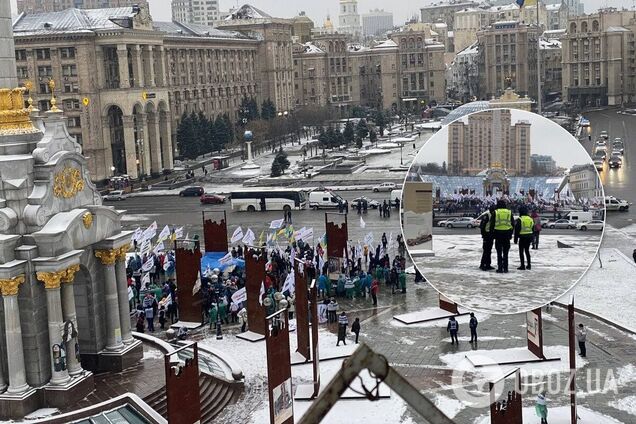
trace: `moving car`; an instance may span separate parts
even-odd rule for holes
[[[200,198],[201,205],[202,204],[220,204],[225,203],[226,199],[224,196],[222,196],[212,193],[204,193]]]
[[[607,211],[619,211],[623,212],[628,210],[630,205],[627,201],[620,199],[616,198],[613,196],[605,196],[605,206]]]
[[[576,227],[576,222],[573,221],[568,219],[559,219],[559,220],[552,222],[550,222],[547,226],[548,228],[553,229],[572,229]]]
[[[624,142],[619,137],[612,142],[612,151],[620,151],[621,154],[624,154]]]
[[[463,218],[458,218],[446,224],[446,228],[472,228],[479,225],[480,224],[476,223],[474,218],[468,217],[461,217]]]
[[[199,186],[192,186],[184,189],[180,191],[179,196],[184,197],[192,197],[196,196],[199,197],[203,195],[204,191],[203,187]]]
[[[124,191],[120,190],[114,190],[105,195],[101,198],[105,201],[121,201],[125,200],[128,196],[127,195]]]
[[[607,145],[607,143],[605,139],[598,139],[595,144],[596,148],[597,149],[601,148],[605,148]]]
[[[593,162],[595,166],[598,171],[602,171],[604,166],[604,160],[602,159],[597,159],[595,158]]]
[[[376,200],[370,199],[364,196],[353,199],[351,202],[351,207],[355,209],[358,205],[361,201],[364,205],[365,200],[367,204],[367,208],[376,209],[380,206],[380,202]]]
[[[320,208],[339,208],[345,201],[341,196],[331,191],[327,190],[316,190],[309,193],[309,207],[317,210]]]
[[[448,219],[439,221],[438,224],[439,227],[446,227],[446,225],[452,222],[453,222],[459,218],[450,218]]]
[[[594,153],[593,155],[593,159],[595,159],[599,158],[603,160],[605,160],[607,156],[607,152],[605,149],[601,148],[597,148]]]
[[[395,183],[392,183],[386,182],[379,185],[373,187],[373,192],[376,192],[385,191],[389,192],[396,189],[397,188]]]
[[[604,130],[605,131],[601,131],[599,137],[600,135],[600,138],[607,140],[609,137],[608,132]]]
[[[602,231],[604,226],[604,222],[600,220],[593,220],[586,222],[578,223],[576,227],[579,230],[585,231],[590,230],[598,230]]]
[[[621,160],[620,156],[614,156],[614,155],[610,158],[608,163],[610,168],[620,168],[622,164],[622,158]]]
[[[390,196],[390,205],[392,206],[396,206],[396,202],[399,198],[400,203],[402,200],[402,193],[403,193],[401,189],[394,189],[396,190],[392,190]]]

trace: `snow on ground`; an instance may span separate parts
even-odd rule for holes
[[[152,221],[157,219],[157,217],[162,216],[159,214],[126,214],[121,217],[121,221],[124,222],[131,222],[148,221]]]
[[[636,367],[632,364],[628,364],[617,369],[616,374],[617,383],[618,387],[626,385],[630,383],[636,382]]]
[[[509,273],[482,272],[479,268],[482,251],[482,240],[480,234],[433,235],[433,248],[436,256],[415,258],[416,264],[433,286],[449,298],[469,310],[478,310],[489,313],[506,314],[525,312],[542,306],[566,293],[585,272],[593,260],[600,243],[601,235],[583,234],[573,231],[571,235],[542,235],[539,250],[531,250],[532,262],[532,271],[521,271],[516,269],[519,264],[518,247],[512,244],[509,256]],[[558,249],[557,241],[573,246],[571,249]],[[492,260],[496,265],[496,253],[493,247]]]
[[[589,270],[583,277],[571,293],[564,296],[559,300],[563,303],[569,303],[570,294],[573,293],[575,298],[575,307],[616,323],[636,333],[636,282],[636,266],[632,260],[614,248],[601,248],[599,252],[601,262],[594,260]]]
[[[636,396],[632,395],[615,401],[611,401],[607,404],[610,406],[617,409],[628,413],[628,414],[636,416]]]
[[[403,323],[396,320],[391,320],[390,323],[393,326],[399,327],[418,328],[425,328],[436,327],[445,328],[448,323],[448,318],[444,319],[439,319],[432,321],[410,324],[408,325]],[[470,315],[462,315],[456,317],[456,319],[460,325],[465,324],[467,325],[470,319]],[[491,315],[480,313],[474,313],[479,322],[482,322],[488,319]],[[429,307],[427,308],[423,308],[422,311],[439,311],[439,307]]]
[[[499,336],[479,336],[478,339],[479,342],[488,341],[505,340],[518,339],[522,339],[521,337],[515,336],[497,337]],[[462,342],[460,341],[468,342],[470,341],[470,337],[466,336],[467,337],[458,337],[458,341]],[[441,341],[450,343],[451,341],[450,337],[443,340]]]
[[[144,344],[143,360],[159,359],[163,359],[164,357],[164,353],[156,349],[152,349],[145,346]]]
[[[436,406],[449,418],[453,419],[460,412],[467,406],[464,403],[460,401],[446,396],[441,394],[436,394],[433,400]]]
[[[577,412],[581,423],[600,424],[626,424],[615,419],[578,405]],[[570,424],[571,420],[570,413],[570,406],[551,407],[548,403],[548,422],[551,424]],[[523,407],[523,423],[538,423],[540,419],[536,416],[535,407]],[[475,419],[474,424],[490,424],[490,416],[486,415]]]

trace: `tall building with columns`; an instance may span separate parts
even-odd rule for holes
[[[56,95],[59,107],[64,110],[68,131],[83,148],[93,179],[102,180],[112,176],[126,174],[135,179],[143,175],[157,175],[172,168],[176,152],[176,130],[183,113],[202,112],[212,118],[227,112],[234,120],[243,95],[261,98],[258,67],[258,54],[268,54],[260,48],[262,43],[257,37],[198,25],[153,21],[146,8],[122,8],[89,10],[69,9],[59,12],[22,15],[14,24],[16,70],[20,84],[29,81],[34,85],[30,92],[39,110],[46,111],[49,107],[50,89],[47,83],[51,77],[57,81]]]
[[[18,13],[36,13],[61,11],[70,8],[92,9],[99,8],[106,8],[123,7],[137,5],[141,7],[148,7],[148,0],[17,0],[17,5]]]
[[[359,39],[362,35],[362,28],[360,14],[358,10],[358,0],[340,0],[339,19],[338,30],[340,33],[349,34],[354,39]]]
[[[34,410],[46,407],[64,409],[74,405],[94,389],[93,372],[120,371],[140,361],[144,353],[141,343],[133,339],[130,326],[125,260],[131,235],[121,230],[122,212],[102,205],[100,195],[91,181],[87,160],[79,143],[68,134],[66,117],[57,106],[57,100],[51,96],[49,111],[37,111],[24,88],[16,88],[12,73],[15,63],[0,69],[0,82],[11,86],[0,87],[0,249],[0,293],[3,299],[0,319],[0,419],[21,419]],[[0,7],[0,40],[3,46],[12,39],[8,8]],[[56,88],[54,81],[46,81],[51,90]]]

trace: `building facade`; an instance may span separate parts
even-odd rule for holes
[[[262,99],[271,99],[278,111],[291,111],[294,106],[294,70],[292,58],[292,36],[293,26],[291,20],[272,17],[266,13],[250,5],[244,5],[232,13],[223,21],[217,24],[217,28],[224,30],[237,31],[247,37],[258,39],[257,47],[256,78],[259,84],[260,95]]]
[[[478,43],[476,42],[457,53],[447,70],[447,94],[450,99],[458,100],[464,103],[479,99],[479,67],[478,62],[479,56]]]
[[[425,6],[420,9],[421,15],[421,22],[426,23],[431,23],[442,22],[446,24],[449,31],[454,31],[455,12],[456,13],[467,8],[474,8],[478,7],[480,3],[475,1],[462,1],[454,2],[450,1],[448,2],[440,1],[440,2]]]
[[[551,157],[553,156],[545,155],[531,154],[531,169],[533,174],[538,175],[551,175],[558,171],[556,164],[556,161]]]
[[[494,110],[476,113],[450,124],[448,130],[448,168],[450,175],[476,175],[489,168],[502,168],[510,175],[526,175],[531,171],[530,146],[531,124],[526,121],[519,121],[513,124],[510,109],[495,109]]]
[[[365,14],[362,14],[362,24],[363,34],[365,37],[369,37],[382,35],[393,28],[393,13],[377,9],[372,10]]]
[[[541,57],[542,93],[545,100],[553,97],[562,92],[562,45],[561,41],[554,39],[548,39],[540,38]]]
[[[568,179],[570,190],[577,201],[603,197],[603,190],[598,173],[593,164],[586,164],[584,165],[576,165],[570,168]]]
[[[148,7],[148,0],[17,0],[17,5],[18,13],[37,13],[62,11],[70,8],[89,9],[125,7],[136,5],[140,7]]]
[[[562,40],[563,67],[562,74],[564,100],[576,106],[597,105],[618,105],[636,100],[636,57],[635,40],[636,24],[633,11],[620,11],[613,9],[604,9],[595,14],[578,16],[569,19],[567,34]]]
[[[185,24],[194,24],[208,26],[212,27],[215,21],[220,20],[220,14],[218,0],[172,0],[172,20],[178,22]]]
[[[354,40],[361,38],[362,34],[362,29],[358,7],[358,0],[339,0],[339,17],[338,32],[350,35]]]
[[[479,97],[487,99],[501,95],[504,89],[510,87],[520,95],[527,95],[536,99],[537,93],[537,69],[538,31],[536,26],[530,26],[513,21],[495,23],[477,33],[479,49],[479,64],[480,86]]]
[[[312,31],[314,28],[314,22],[306,15],[304,11],[301,11],[298,16],[292,18],[292,35],[294,43],[305,43],[310,41],[312,36]]]
[[[46,112],[51,94],[48,80],[56,80],[55,94],[67,120],[68,131],[83,147],[93,178],[101,180],[117,175],[126,174],[133,178],[152,174],[156,175],[173,168],[173,159],[176,152],[176,129],[182,114],[201,111],[213,118],[226,112],[235,120],[238,106],[243,96],[253,96],[261,100],[258,59],[260,40],[234,31],[223,31],[200,26],[153,22],[146,9],[119,8],[97,10],[67,11],[42,14],[23,15],[14,25],[16,67],[20,83],[32,82],[33,86],[30,93],[37,108]]]

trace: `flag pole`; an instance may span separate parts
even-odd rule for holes
[[[536,19],[537,27],[537,113],[540,114],[542,113],[542,105],[541,82],[541,39],[540,14],[540,0],[537,0],[536,6],[537,10],[537,21]]]

